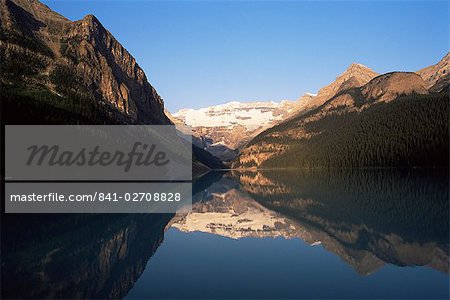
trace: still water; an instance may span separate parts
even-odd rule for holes
[[[319,172],[279,171],[248,173],[209,173],[194,184],[194,203],[192,212],[175,215],[5,215],[2,221],[2,296],[9,298],[118,298],[136,299],[157,298],[405,298],[449,298],[449,229],[448,174],[440,172],[368,170],[348,172]]]

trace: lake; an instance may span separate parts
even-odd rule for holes
[[[210,173],[196,181],[193,188],[193,208],[191,212],[180,214],[132,214],[2,215],[2,297],[23,298],[120,298],[135,299],[158,298],[403,298],[449,298],[449,205],[448,176],[446,172],[416,170],[284,171]]]

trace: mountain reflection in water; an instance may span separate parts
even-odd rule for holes
[[[448,174],[440,172],[410,171],[365,170],[356,172],[322,172],[290,171],[210,173],[195,183],[192,213],[172,215],[119,214],[115,215],[2,215],[2,298],[145,298],[214,297],[218,298],[281,297],[376,297],[377,293],[357,291],[359,282],[347,279],[348,288],[333,290],[325,278],[308,292],[284,281],[282,289],[276,276],[270,279],[272,287],[266,284],[252,290],[252,279],[259,278],[258,262],[268,266],[267,279],[278,272],[276,265],[286,269],[284,258],[293,255],[294,260],[308,259],[316,265],[316,273],[326,269],[328,264],[338,264],[340,259],[353,269],[358,278],[371,278],[384,270],[412,273],[421,270],[413,276],[422,286],[410,286],[415,294],[384,293],[377,296],[448,298],[449,248],[449,229]],[[238,278],[246,290],[239,291],[239,285],[226,285],[216,272],[229,270],[216,256],[240,261],[242,253],[247,259],[233,267],[237,274],[247,272],[249,276]],[[302,247],[317,246],[315,253],[299,249],[297,254],[294,246],[284,241],[302,241]],[[286,271],[293,281],[301,281],[307,271],[298,269]],[[346,276],[343,270],[330,268],[326,274],[316,274],[322,278]],[[210,283],[197,288],[187,279],[191,276]],[[381,289],[391,278],[384,274],[384,279],[374,284]],[[396,286],[409,283],[392,272],[395,280],[404,280]],[[329,294],[319,294],[321,288],[329,289]],[[321,248],[327,251],[317,256]],[[223,248],[213,246],[224,244]]]

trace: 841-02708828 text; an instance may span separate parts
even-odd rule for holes
[[[105,202],[115,202],[119,201],[134,202],[139,202],[143,201],[152,202],[177,202],[181,201],[181,193],[172,192],[168,193],[162,192],[138,192],[126,193],[96,192],[91,194],[74,194],[66,195],[59,193],[35,194],[37,193],[25,194],[11,194],[9,200],[13,202],[19,201],[20,202],[29,202],[33,201],[42,202],[55,202],[59,201],[63,202],[68,201],[75,202],[92,202],[96,201]]]

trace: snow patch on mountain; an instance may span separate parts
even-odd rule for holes
[[[280,120],[295,107],[295,102],[285,100],[278,103],[273,101],[267,102],[240,102],[234,101],[223,104],[197,109],[183,109],[172,115],[181,120],[186,124],[193,127],[218,127],[231,128],[236,125],[240,125],[245,127],[247,131],[252,131],[266,126],[272,123]]]

